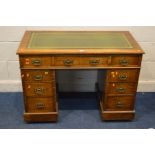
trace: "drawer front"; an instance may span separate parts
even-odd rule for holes
[[[23,69],[25,70],[21,70],[21,76],[23,81],[26,82],[24,81],[36,82],[49,81],[53,81],[55,78],[55,72],[51,70],[27,70]]]
[[[108,79],[106,79],[110,82],[136,82],[138,81],[139,73],[139,69],[127,69],[123,70],[125,69],[121,69],[119,70],[109,70],[108,73]]]
[[[54,65],[57,66],[66,66],[67,67],[72,66],[76,66],[80,65],[80,58],[79,57],[69,56],[58,56],[54,58]]]
[[[112,58],[111,65],[114,66],[129,67],[140,66],[140,56],[138,55],[131,55],[133,56],[127,55],[122,55],[118,56],[112,56]]]
[[[134,94],[136,92],[137,84],[138,83],[108,83],[107,92],[109,94]]]
[[[72,67],[80,66],[83,67],[92,67],[107,66],[108,64],[108,56],[92,56],[88,55],[90,56],[55,56],[54,61],[54,65],[57,66]]]
[[[55,90],[56,90],[55,86],[54,81],[51,83],[24,83],[24,92],[26,96],[35,97],[43,97],[54,96],[55,94]]]
[[[130,110],[134,110],[134,96],[108,96],[106,102],[105,100],[104,108],[105,110],[118,111]]]
[[[52,112],[56,111],[56,107],[55,106],[56,102],[54,98],[36,98],[28,97],[27,96],[25,105],[26,111],[27,112],[32,113],[36,112],[37,113],[48,112]]]
[[[92,57],[89,56],[87,57],[81,57],[80,60],[80,64],[86,66],[91,66],[89,67],[93,66],[91,67],[100,66],[107,66],[108,64],[108,57],[106,56],[95,57],[91,56]]]
[[[50,67],[52,64],[52,57],[44,56],[29,56],[25,57],[27,56],[24,56],[20,57],[20,62],[21,68],[37,68]]]

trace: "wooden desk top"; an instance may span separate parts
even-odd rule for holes
[[[128,31],[26,31],[19,47],[17,54],[140,54],[144,53],[143,51],[135,40],[132,36]]]

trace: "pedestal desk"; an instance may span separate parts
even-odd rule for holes
[[[57,121],[58,117],[58,99],[57,97],[55,71],[61,69],[68,69],[70,70],[75,69],[79,70],[87,69],[85,70],[97,69],[98,71],[96,86],[99,96],[101,116],[102,120],[131,120],[134,118],[135,110],[134,111],[136,93],[142,57],[143,51],[136,41],[128,31],[26,31],[17,52],[19,55],[22,83],[23,89],[25,109],[24,116],[25,121],[30,122],[38,122]]]

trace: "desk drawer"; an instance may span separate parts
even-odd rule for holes
[[[26,96],[35,97],[43,97],[54,96],[55,94],[55,90],[56,90],[55,86],[54,81],[51,83],[24,83],[23,88],[24,86],[24,92]]]
[[[138,83],[108,83],[107,86],[107,93],[110,94],[134,94],[136,92],[137,84]]]
[[[47,56],[23,56],[21,57],[20,58],[20,62],[21,68],[37,68],[50,67],[52,63],[52,58]]]
[[[105,102],[104,106],[104,110],[120,111],[130,110],[134,110],[134,96],[108,96]]]
[[[108,76],[107,81],[110,82],[136,82],[138,81],[139,73],[139,69],[117,69],[115,70],[109,70],[107,74],[108,74]]]
[[[88,67],[103,66],[107,66],[108,64],[108,56],[93,56],[87,55],[89,56],[55,56],[54,61],[54,65],[56,66],[77,67],[77,66],[80,67]]]
[[[115,55],[117,56],[112,56],[111,65],[114,66],[129,67],[140,66],[140,63],[141,59],[139,58],[142,58],[138,55],[117,55],[119,56]]]
[[[49,70],[33,70],[29,69],[31,70],[23,69],[25,70],[21,70],[21,76],[23,81],[26,82],[24,81],[35,82],[40,82],[53,81],[55,78],[55,71]]]
[[[36,113],[34,112],[38,113],[47,112],[52,112],[56,111],[56,102],[54,97],[52,98],[53,97],[49,98],[38,98],[28,97],[27,96],[25,105],[26,111],[26,112],[31,113]]]

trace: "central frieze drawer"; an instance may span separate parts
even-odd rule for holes
[[[90,67],[91,65],[91,67],[96,66],[107,66],[108,64],[108,56],[55,56],[54,59],[54,65],[57,66],[70,66],[72,67],[81,66],[85,67],[86,66]]]
[[[56,102],[54,97],[46,98],[39,98],[27,97],[26,100],[26,105],[25,103],[26,111],[27,112],[32,113],[36,112],[37,113],[48,112],[52,112],[56,110],[56,105],[55,107]]]
[[[26,96],[39,97],[43,97],[54,96],[55,94],[55,89],[56,89],[54,84],[54,80],[52,83],[26,83],[22,84],[24,85],[24,91],[26,95]]]
[[[137,83],[108,83],[107,86],[107,93],[110,94],[134,94],[136,91]]]

